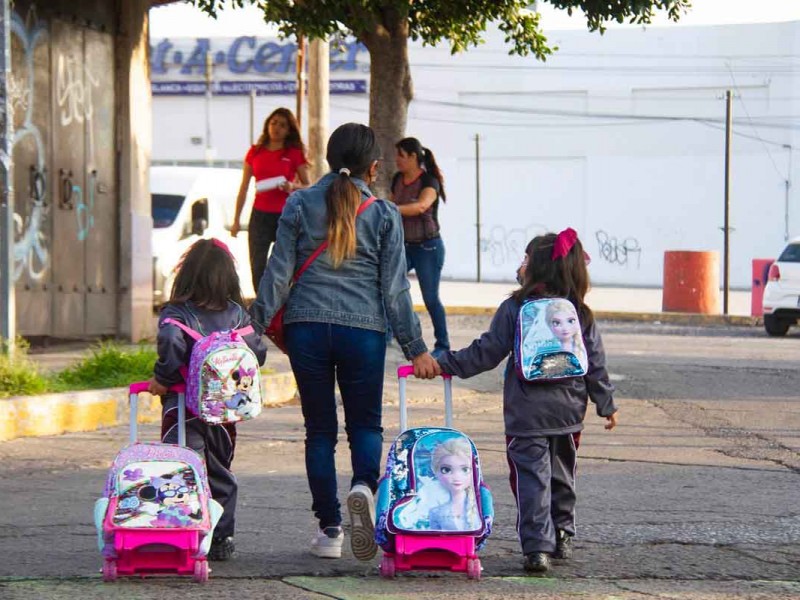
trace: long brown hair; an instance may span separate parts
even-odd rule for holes
[[[344,260],[354,257],[356,252],[356,215],[362,200],[361,190],[351,181],[351,177],[365,178],[373,162],[380,158],[380,149],[373,130],[365,125],[354,123],[347,123],[337,128],[329,138],[326,157],[332,171],[338,174],[326,191],[326,196],[328,227],[328,252],[334,267],[338,268]]]
[[[184,304],[189,301],[194,302],[197,306],[211,310],[224,310],[228,305],[228,300],[244,305],[239,280],[233,257],[223,244],[213,239],[201,239],[194,243],[183,255],[177,269],[176,277],[172,287],[169,304]]]
[[[301,137],[300,128],[297,120],[293,113],[287,108],[279,107],[272,112],[265,120],[263,125],[262,132],[256,144],[260,148],[266,148],[270,141],[268,128],[270,120],[276,116],[280,116],[286,119],[289,127],[289,132],[284,141],[284,148],[296,148],[300,150],[305,157],[306,150]]]
[[[523,275],[521,287],[512,294],[519,303],[531,297],[539,296],[567,298],[576,306],[583,327],[590,325],[594,318],[591,309],[585,304],[584,299],[590,288],[590,281],[586,261],[586,255],[578,238],[566,256],[555,259],[552,258],[553,248],[557,235],[552,232],[532,238],[526,248],[527,266]]]

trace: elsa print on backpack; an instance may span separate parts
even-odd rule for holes
[[[524,381],[582,376],[586,374],[587,364],[587,355],[581,332],[581,326],[575,306],[569,300],[562,298],[543,298],[524,302],[519,311],[516,332],[514,355],[517,372]]]

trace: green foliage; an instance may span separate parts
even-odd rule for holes
[[[92,349],[90,355],[75,365],[56,374],[51,381],[51,390],[56,391],[120,387],[127,386],[132,382],[148,380],[152,377],[154,365],[157,359],[156,351],[152,347],[140,346],[132,350],[114,343],[103,343]]]
[[[530,0],[351,0],[191,0],[201,9],[213,17],[227,6],[239,7],[255,3],[262,11],[266,22],[275,24],[284,36],[289,36],[301,32],[309,38],[326,38],[339,34],[352,33],[370,48],[371,43],[402,34],[431,46],[448,41],[454,54],[481,43],[487,24],[497,22],[513,54],[525,55],[532,54],[542,61],[553,51],[540,27],[539,14],[529,8]],[[690,0],[544,0],[571,15],[577,8],[585,12],[588,29],[603,31],[608,21],[648,24],[657,11],[665,11],[673,21],[692,6]]]
[[[27,354],[28,344],[23,338],[18,338],[15,344],[15,352],[12,357],[7,351],[8,345],[6,340],[0,340],[1,349],[0,354],[0,398],[6,398],[13,395],[33,395],[42,393],[47,390],[47,380],[39,373],[37,365],[30,360]]]

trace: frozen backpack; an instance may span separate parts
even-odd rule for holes
[[[516,327],[514,350],[514,362],[518,376],[523,380],[529,382],[582,376],[586,374],[588,365],[587,355],[577,310],[572,302],[563,298],[542,298],[523,302],[519,310]]]
[[[482,547],[490,533],[494,514],[491,492],[483,481],[478,453],[469,437],[457,430],[437,427],[422,427],[409,429],[400,434],[389,450],[385,473],[379,484],[376,502],[377,523],[376,528],[376,541],[388,552],[395,552],[394,539],[397,534],[425,536],[448,535],[474,536],[477,549]],[[457,487],[461,492],[457,500],[451,482],[434,471],[438,468],[441,473],[463,478]]]
[[[244,341],[243,336],[253,333],[252,325],[239,329],[213,332],[205,336],[174,319],[166,318],[163,323],[177,326],[196,341],[192,350],[188,366],[181,369],[186,385],[186,406],[189,412],[195,415],[208,424],[226,424],[254,418],[262,411],[262,393],[259,363],[254,353]]]

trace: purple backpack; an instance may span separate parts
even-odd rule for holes
[[[183,368],[182,373],[186,383],[186,406],[189,412],[195,415],[208,424],[225,424],[253,418],[262,411],[262,391],[259,365],[256,356],[242,337],[253,333],[252,326],[233,330],[215,331],[205,337],[177,320],[166,318],[163,323],[177,326],[196,341],[191,353],[188,368]]]

